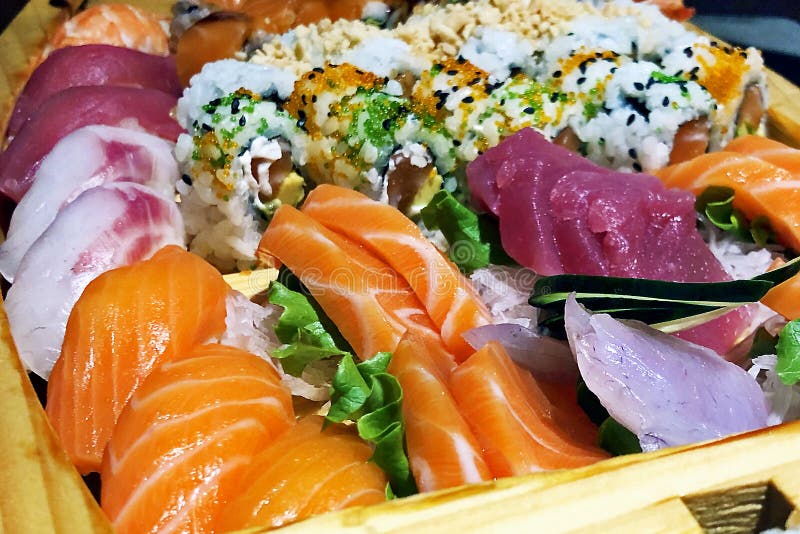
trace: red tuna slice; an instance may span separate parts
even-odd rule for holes
[[[64,48],[53,51],[41,65],[34,71],[18,99],[8,125],[7,136],[12,137],[16,135],[27,118],[31,115],[51,96],[67,88],[82,86],[118,86],[156,89],[178,97],[181,93],[181,87],[178,80],[174,57],[165,57],[148,54],[127,48],[105,45],[85,45]]]
[[[695,229],[694,197],[691,193],[666,189],[656,177],[640,174],[573,171],[560,177],[550,192],[549,210],[553,217],[554,236],[562,260],[563,272],[578,274],[596,274],[687,282],[706,282],[730,279]]]
[[[145,131],[174,142],[181,132],[180,126],[169,115],[177,101],[176,97],[158,90],[121,87],[98,86],[94,87],[75,87],[66,89],[47,99],[36,113],[29,118],[5,151],[0,156],[0,191],[17,203],[29,188],[41,161],[61,138],[81,127],[93,124],[128,127]]]
[[[489,211],[499,216],[500,191],[510,184],[518,172],[523,171],[528,166],[515,160],[532,158],[546,168],[552,165],[563,166],[572,170],[593,170],[599,172],[611,172],[576,154],[561,146],[555,145],[533,129],[527,127],[509,137],[496,146],[489,149],[480,157],[469,164],[466,170],[469,186],[474,204],[483,211]]]

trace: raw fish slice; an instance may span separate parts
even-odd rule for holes
[[[725,152],[735,152],[751,156],[786,170],[796,176],[800,176],[800,150],[788,146],[778,141],[764,137],[755,135],[746,135],[748,136],[737,137],[725,146]]]
[[[116,181],[133,182],[148,186],[167,199],[174,197],[174,185],[179,178],[177,163],[172,155],[172,145],[158,137],[128,129],[103,126],[87,126],[73,132],[62,139],[45,158],[37,171],[32,186],[15,209],[12,216],[6,241],[0,247],[0,272],[8,281],[13,282],[16,271],[25,253],[54,220],[61,208],[87,189]]]
[[[669,187],[678,187],[689,190],[698,195],[710,186],[725,186],[733,189],[735,193],[733,206],[741,211],[750,220],[760,216],[766,216],[779,241],[784,245],[800,251],[800,212],[797,208],[800,204],[800,176],[755,157],[732,152],[716,152],[703,155],[687,162],[660,169],[654,173]]]
[[[254,457],[295,424],[291,396],[270,364],[258,357],[238,349],[219,345],[204,345],[156,367],[136,390],[122,412],[104,454],[101,473],[102,507],[118,533],[218,532],[217,521],[226,504],[247,487],[241,485]]]
[[[711,350],[676,338],[636,322],[622,323],[605,314],[590,315],[571,297],[565,306],[565,322],[569,341],[586,384],[614,418],[637,435],[645,451],[717,438],[767,426],[767,403],[758,383],[743,369],[720,358]]]
[[[482,454],[476,438],[459,412],[455,402],[446,385],[449,375],[442,372],[426,346],[424,339],[407,334],[394,352],[388,369],[398,380],[403,390],[402,414],[406,432],[406,443],[411,467],[418,489],[422,492],[437,490],[491,479],[491,474]]]
[[[355,506],[364,506],[385,501],[386,476],[377,465],[369,461],[373,450],[350,430],[341,425],[333,425],[322,431],[322,417],[309,416],[287,431],[253,460],[247,474],[241,481],[239,495],[226,506],[218,524],[219,532],[230,532],[251,527],[272,528],[301,520],[314,515]]]
[[[153,89],[99,86],[95,87],[73,87],[62,91],[47,99],[34,114],[30,116],[8,147],[0,156],[0,192],[18,203],[30,187],[41,161],[52,149],[59,140],[80,127],[95,124],[126,127],[143,130],[168,140],[175,141],[181,132],[181,127],[169,116],[177,101],[175,96]]]
[[[156,89],[180,97],[181,87],[177,77],[174,58],[147,54],[126,48],[104,45],[86,45],[64,48],[55,51],[34,71],[17,100],[8,125],[7,136],[13,138],[30,115],[36,112],[46,99],[60,91],[70,87],[83,86],[121,86]]]
[[[63,23],[56,31],[47,47],[49,50],[78,45],[95,44],[103,44],[129,48],[150,54],[166,55],[169,53],[168,34],[158,17],[148,11],[129,4],[117,3],[94,5],[80,12]]]
[[[303,205],[303,212],[333,231],[338,232],[366,248],[405,279],[424,306],[433,321],[441,331],[442,339],[459,362],[465,360],[473,351],[461,335],[464,331],[491,323],[491,317],[469,282],[449,260],[422,234],[419,227],[394,207],[375,201],[356,191],[332,185],[320,185],[309,194]]]
[[[157,365],[185,353],[200,343],[219,336],[225,328],[227,284],[215,269],[198,257],[176,246],[167,246],[158,251],[151,259],[104,273],[87,286],[70,315],[61,355],[54,368],[48,386],[47,413],[70,458],[82,474],[99,469],[102,455],[118,417],[134,390]]]
[[[500,191],[510,185],[515,175],[530,164],[538,164],[545,167],[558,166],[575,170],[604,170],[603,168],[565,148],[554,144],[531,128],[526,128],[519,131],[496,146],[488,149],[483,155],[469,164],[466,170],[469,188],[477,207],[485,211],[489,211],[499,216]],[[527,159],[531,161],[518,168],[515,162],[520,159]]]
[[[546,470],[577,467],[591,464],[608,456],[594,445],[594,441],[577,440],[578,431],[566,431],[559,427],[559,421],[569,421],[565,416],[557,417],[552,404],[530,375],[516,366],[502,347],[497,342],[490,342],[454,370],[450,378],[450,389],[462,414],[483,448],[486,461],[495,477],[511,476]]]
[[[147,258],[164,246],[170,244],[183,244],[184,236],[182,218],[174,202],[165,199],[148,188],[134,183],[118,183],[91,189],[83,193],[64,209],[49,227],[36,241],[22,259],[13,284],[8,292],[5,307],[8,314],[12,334],[21,359],[26,368],[46,379],[61,351],[67,320],[73,306],[87,285],[103,272]]]
[[[288,205],[282,205],[276,213],[265,232],[258,249],[276,257],[299,278],[338,328],[360,358],[369,359],[378,351],[393,351],[407,330],[435,332],[435,327],[409,286],[396,272],[362,248],[340,235],[327,229],[307,215]]]

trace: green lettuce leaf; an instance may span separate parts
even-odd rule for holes
[[[777,360],[776,372],[783,383],[787,385],[793,385],[800,381],[800,319],[795,319],[784,326],[780,333],[778,342],[776,346]]]
[[[289,289],[279,282],[275,282],[270,286],[269,299],[270,303],[285,308],[274,327],[277,337],[284,344],[276,350],[272,352],[272,356],[281,360],[281,364],[285,372],[295,376],[300,376],[305,367],[312,362],[336,356],[343,356],[350,353],[338,348],[332,337],[320,321],[316,312],[305,296],[298,292]]]
[[[763,247],[770,240],[775,237],[765,216],[759,216],[749,222],[740,210],[733,208],[735,193],[732,188],[721,186],[710,186],[703,191],[696,201],[695,206],[696,210],[705,215],[711,223],[724,231],[729,232],[742,241],[753,242]]]
[[[391,487],[387,489],[387,495],[402,497],[416,493],[416,487],[404,446],[404,428],[401,411],[402,397],[402,389],[396,378],[387,372],[392,353],[382,352],[375,355],[372,359],[356,364],[350,354],[346,355],[342,358],[334,378],[331,393],[331,405],[326,421],[332,423],[340,423],[348,420],[355,421],[359,435],[363,439],[374,444],[375,448],[371,460],[387,473]]]
[[[440,229],[450,245],[449,256],[462,272],[468,273],[491,264],[514,264],[513,260],[507,255],[500,244],[499,230],[495,220],[487,216],[480,216],[459,202],[452,194],[444,189],[435,194],[428,205],[420,211],[425,227],[431,230]]]

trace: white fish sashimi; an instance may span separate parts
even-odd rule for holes
[[[68,317],[73,306],[87,285],[103,272],[148,258],[159,249],[169,244],[184,245],[184,230],[182,218],[174,201],[168,200],[149,188],[138,184],[121,182],[89,189],[63,208],[54,221],[31,247],[20,264],[15,281],[8,293],[5,304],[12,335],[25,367],[46,379],[60,354]]]
[[[121,181],[139,183],[150,187],[166,198],[173,198],[179,174],[177,163],[172,155],[172,144],[148,133],[115,127],[95,125],[76,130],[59,141],[43,161],[37,172],[33,184],[14,211],[6,240],[0,247],[0,273],[12,283],[21,260],[30,247],[52,222],[60,210],[85,190],[104,184]]]
[[[605,314],[589,314],[571,295],[565,305],[565,325],[570,344],[587,387],[594,393],[613,418],[637,435],[644,451],[723,437],[732,434],[767,426],[767,401],[757,382],[743,369],[725,360],[712,350],[661,332],[639,322],[621,322]]]

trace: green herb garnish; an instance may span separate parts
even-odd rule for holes
[[[615,456],[638,453],[642,452],[639,440],[636,435],[612,418],[608,417],[599,427],[598,442],[601,448]]]
[[[440,229],[450,245],[449,256],[462,272],[468,273],[491,264],[514,264],[513,260],[507,255],[500,244],[499,230],[495,220],[478,215],[462,204],[447,190],[437,192],[426,207],[421,210],[421,215],[426,227],[432,230]]]
[[[721,186],[710,186],[698,197],[695,206],[697,211],[704,214],[712,224],[724,231],[729,232],[742,241],[753,242],[763,247],[774,235],[770,227],[768,219],[764,216],[758,217],[749,223],[741,211],[733,207],[735,193],[732,188]]]
[[[355,420],[360,438],[374,444],[375,449],[371,460],[387,473],[391,487],[387,489],[387,495],[403,497],[417,492],[404,446],[404,428],[401,411],[402,389],[396,378],[387,371],[392,354],[382,351],[369,360],[355,364],[351,355],[347,354],[342,359],[334,377],[331,393],[331,407],[326,418],[327,422],[340,423],[347,420]]]
[[[277,336],[283,345],[270,353],[274,357],[280,359],[283,370],[294,376],[300,376],[307,365],[313,362],[335,356],[342,356],[350,354],[338,348],[306,297],[300,293],[289,289],[277,281],[270,286],[269,299],[270,303],[283,307],[284,311],[274,327]]]
[[[541,278],[536,282],[529,303],[544,310],[540,324],[558,333],[563,332],[564,304],[568,296],[574,292],[578,301],[594,313],[607,313],[616,318],[640,320],[666,332],[674,332],[704,323],[742,305],[759,301],[771,288],[785,281],[800,272],[800,258],[796,258],[779,268],[747,280],[705,283],[686,283],[644,279],[565,274]]]
[[[800,319],[795,319],[784,326],[780,333],[778,342],[776,346],[777,359],[776,372],[781,381],[788,386],[796,384],[800,379]]]

